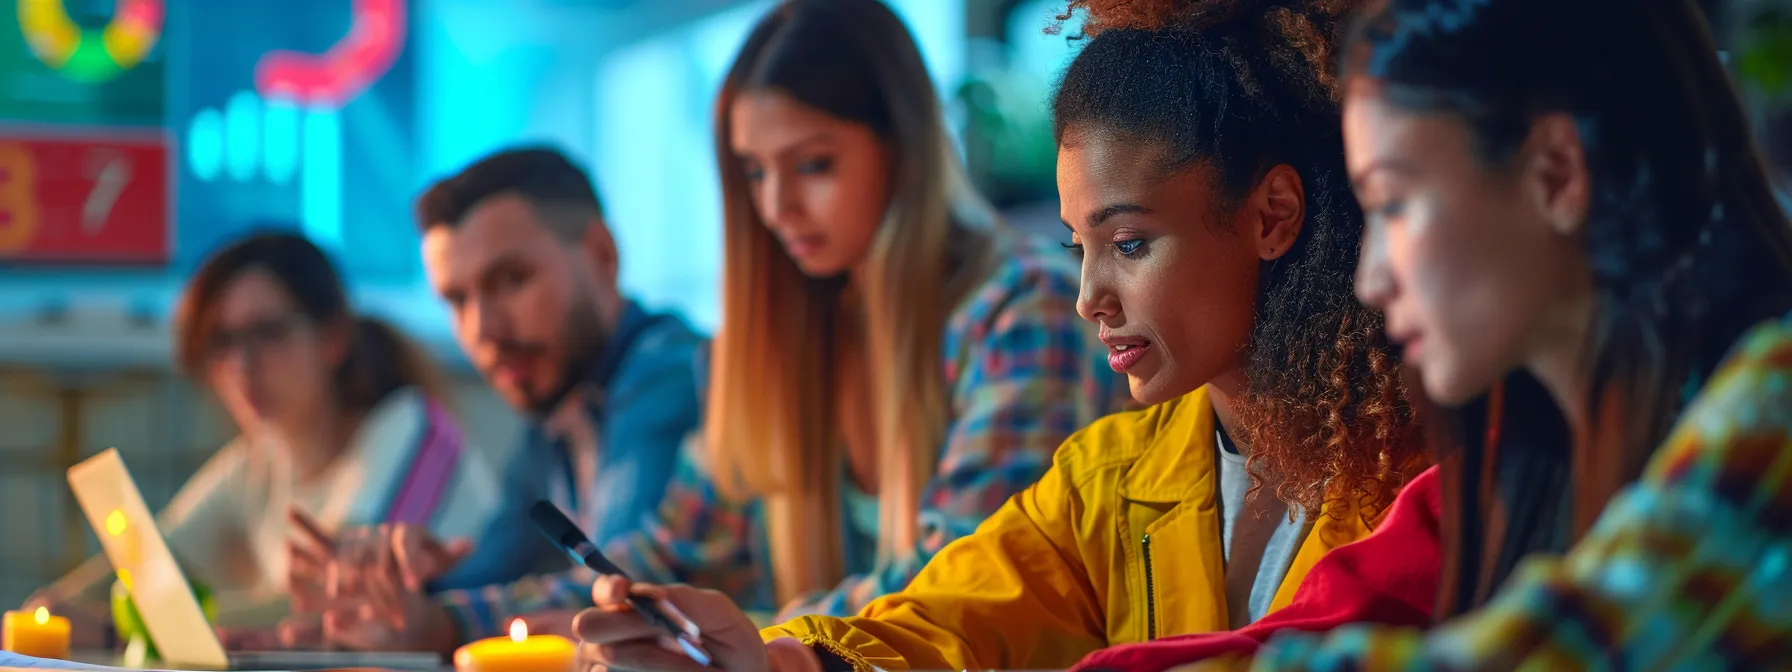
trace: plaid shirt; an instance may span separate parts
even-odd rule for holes
[[[1257,655],[1254,670],[1770,669],[1792,666],[1792,379],[1792,319],[1758,327],[1748,335],[1688,410],[1641,480],[1609,505],[1592,531],[1563,558],[1535,558],[1521,565],[1501,592],[1482,610],[1426,633],[1355,625],[1321,637],[1308,634],[1278,636]]]
[[[905,559],[875,557],[876,530],[849,529],[846,557],[850,575],[829,592],[806,597],[786,609],[803,613],[851,614],[873,598],[901,589],[942,546],[971,531],[1008,499],[1038,479],[1050,465],[1053,450],[1076,429],[1120,407],[1128,399],[1125,381],[1106,366],[1105,351],[1075,311],[1080,271],[1073,258],[1045,242],[1017,236],[1009,240],[1001,265],[952,312],[944,335],[945,369],[953,416],[935,476],[923,489],[919,548]],[[718,493],[693,441],[671,478],[659,515],[636,532],[606,541],[603,553],[635,578],[656,583],[685,583],[724,591],[749,612],[776,610],[762,513],[758,501],[731,501]],[[589,605],[592,575],[577,572],[536,583],[531,595],[510,594],[509,613]]]

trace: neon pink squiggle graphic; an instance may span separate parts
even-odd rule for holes
[[[405,38],[405,0],[353,0],[351,29],[346,36],[321,55],[282,50],[270,52],[262,57],[256,67],[255,80],[258,93],[265,99],[290,99],[308,107],[338,108],[355,98],[392,67],[402,49]]]

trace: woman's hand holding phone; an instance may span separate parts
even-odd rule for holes
[[[820,657],[793,640],[770,647],[763,643],[754,622],[723,593],[682,586],[635,584],[620,576],[601,576],[593,586],[594,608],[583,612],[574,623],[574,631],[589,648],[592,661],[609,669],[645,672],[695,672],[716,668],[730,672],[821,672]],[[705,667],[683,654],[667,634],[641,617],[627,600],[631,594],[656,600],[670,618],[687,622],[701,632],[702,647],[713,657],[713,668]]]

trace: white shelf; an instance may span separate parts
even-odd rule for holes
[[[170,322],[178,286],[164,278],[119,278],[95,280],[62,280],[42,277],[0,278],[0,364],[66,369],[173,368]],[[392,322],[427,350],[439,362],[462,373],[470,367],[452,337],[445,309],[434,294],[422,286],[361,288],[352,293],[358,311]]]

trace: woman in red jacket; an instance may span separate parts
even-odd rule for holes
[[[1358,296],[1383,311],[1433,400],[1454,404],[1516,370],[1532,373],[1571,427],[1573,445],[1544,463],[1539,504],[1506,496],[1527,476],[1520,457],[1490,451],[1441,484],[1447,516],[1428,522],[1443,533],[1442,617],[1475,608],[1428,632],[1385,625],[1429,625],[1393,619],[1312,636],[1353,618],[1342,601],[1315,621],[1291,622],[1286,611],[1232,637],[1171,641],[1092,655],[1085,667],[1159,669],[1255,649],[1255,642],[1275,630],[1253,669],[1780,669],[1792,663],[1792,613],[1781,606],[1792,581],[1786,558],[1792,543],[1792,474],[1792,320],[1792,234],[1697,7],[1685,0],[1384,0],[1360,25],[1346,58],[1345,136],[1352,177],[1369,219]],[[1301,592],[1312,598],[1381,562],[1398,566],[1415,556],[1414,547],[1392,542],[1426,525],[1389,523],[1374,536],[1322,559]],[[1422,600],[1424,577],[1383,575],[1351,596],[1371,603],[1394,593]],[[1577,540],[1564,558],[1518,560],[1529,530]],[[1398,508],[1417,523],[1437,507],[1414,501],[1415,487]]]

